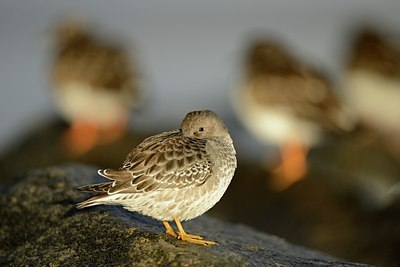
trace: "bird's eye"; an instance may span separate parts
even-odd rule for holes
[[[201,126],[198,130],[199,132],[203,132],[204,130],[203,126],[202,128]]]

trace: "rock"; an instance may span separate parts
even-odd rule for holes
[[[77,265],[166,266],[334,266],[367,266],[362,264],[345,262],[321,253],[290,244],[281,238],[258,232],[245,226],[220,221],[204,215],[191,221],[184,223],[189,233],[205,235],[207,239],[219,241],[217,246],[205,247],[186,243],[168,236],[164,232],[162,223],[141,215],[127,211],[115,206],[102,206],[79,210],[74,209],[74,204],[83,199],[84,195],[74,190],[75,186],[100,181],[95,168],[82,165],[65,165],[34,170],[21,174],[1,186],[0,209],[0,266],[20,266],[24,265],[41,266]]]

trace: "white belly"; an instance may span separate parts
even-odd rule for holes
[[[400,133],[400,79],[391,79],[372,72],[358,70],[350,73],[348,76],[345,84],[349,102],[358,114],[361,119],[369,125],[376,129],[387,133],[395,131]]]
[[[203,214],[215,205],[221,198],[225,192],[233,176],[234,169],[232,172],[228,174],[228,180],[218,176],[217,185],[211,188],[205,185],[184,189],[171,189],[144,193],[128,194],[120,194],[108,196],[101,204],[117,204],[122,205],[125,209],[143,214],[154,218],[161,221],[171,221],[175,217],[183,221],[195,218]],[[215,183],[217,180],[209,180],[208,182]]]
[[[269,107],[261,105],[253,98],[249,91],[244,88],[237,91],[234,97],[234,106],[239,118],[250,132],[263,142],[281,145],[290,141],[295,140],[299,141],[305,145],[311,146],[317,143],[321,137],[321,131],[319,127],[313,123],[299,118],[283,108]]]
[[[126,101],[119,93],[111,91],[95,89],[88,86],[82,83],[72,82],[54,91],[56,104],[62,116],[69,122],[79,120],[89,121],[99,126],[106,127],[120,121],[121,119],[127,116],[128,109],[126,106]]]

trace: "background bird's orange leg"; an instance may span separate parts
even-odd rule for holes
[[[303,178],[307,172],[308,166],[307,167],[306,157],[309,150],[303,146],[298,142],[293,141],[281,147],[281,165],[273,171],[277,176],[273,178],[271,185],[272,188],[279,191],[286,189],[296,182]]]
[[[93,124],[83,121],[74,121],[71,125],[67,132],[65,133],[64,138],[64,142],[66,146],[68,151],[73,154],[77,155],[85,153],[92,149],[98,141],[99,135],[98,128]]]
[[[213,245],[217,244],[216,242],[212,241],[202,240],[203,238],[202,236],[192,235],[186,233],[183,228],[178,218],[174,218],[174,219],[179,231],[178,235],[178,239],[180,239],[187,242],[202,245]]]

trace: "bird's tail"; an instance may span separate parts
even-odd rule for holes
[[[107,182],[105,183],[91,184],[78,187],[78,188],[75,189],[82,192],[91,192],[102,193],[106,193],[112,186],[113,182]]]
[[[104,169],[100,169],[99,171],[98,169],[98,174],[104,177],[113,181],[126,181],[132,179],[131,173],[129,171],[125,170]]]
[[[82,209],[88,207],[104,204],[100,201],[99,200],[104,198],[104,196],[102,195],[98,195],[90,198],[75,205],[77,209]]]
[[[111,187],[113,183],[114,182],[105,182],[107,183],[103,183],[86,185],[76,188],[76,190],[83,192],[95,192],[99,194],[97,195],[96,195],[86,200],[81,202],[76,205],[76,208],[81,209],[87,207],[98,205],[102,204],[101,199],[103,199],[108,196],[107,192]]]

